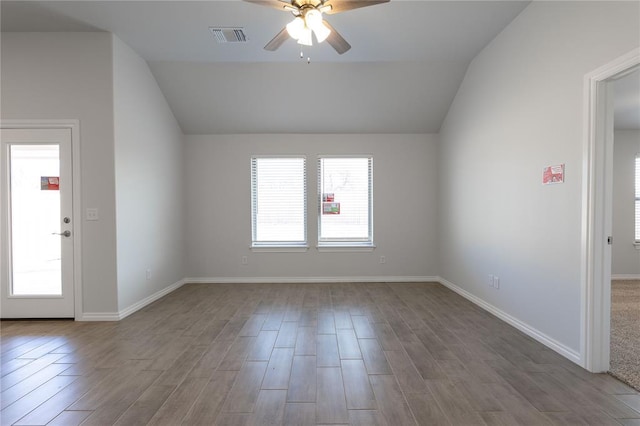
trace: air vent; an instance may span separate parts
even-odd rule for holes
[[[245,43],[249,41],[245,34],[243,28],[239,27],[210,27],[209,29],[215,38],[218,43]]]

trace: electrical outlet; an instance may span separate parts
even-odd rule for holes
[[[488,276],[488,284],[490,287],[494,287],[494,279],[495,279],[494,275],[490,274]]]
[[[151,271],[150,269],[146,269],[146,280],[150,280],[151,278]]]
[[[385,264],[386,262],[386,257],[384,256],[380,256],[379,262],[381,263],[379,264]]]
[[[243,265],[247,265],[248,263],[248,257],[246,256],[242,256],[241,259],[241,264]]]
[[[500,278],[496,276],[495,275],[493,282],[494,280],[493,285],[496,290],[500,289]]]
[[[98,208],[86,208],[86,220],[89,221],[98,221],[99,219],[99,212]]]

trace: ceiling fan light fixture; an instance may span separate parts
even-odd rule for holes
[[[321,43],[327,41],[336,52],[341,55],[348,51],[352,47],[329,23],[322,18],[323,13],[334,14],[383,3],[387,3],[391,0],[243,0],[245,1],[279,9],[293,13],[295,19],[277,33],[275,37],[265,45],[264,50],[275,51],[284,43],[289,36],[302,45],[312,46],[314,35],[317,42]]]
[[[315,34],[318,43],[321,43],[327,39],[331,32],[330,28],[325,23],[322,17],[322,13],[316,9],[310,9],[302,16],[295,17],[286,27],[288,34],[300,44],[308,46],[312,46],[312,33]]]
[[[297,40],[298,44],[299,44],[307,46],[311,46],[313,45],[312,40],[312,30],[309,28],[305,26],[300,34],[300,36]]]
[[[321,21],[319,25],[316,26],[316,28],[313,28],[313,32],[314,32],[317,39],[318,43],[321,43],[327,39],[331,32],[330,28],[329,28],[325,25],[324,21]]]
[[[295,40],[299,40],[303,33],[306,29],[304,20],[300,17],[295,17],[286,27],[287,31],[290,36]]]
[[[322,23],[322,13],[316,9],[310,9],[305,13],[304,18],[306,23],[309,28],[314,29]]]
[[[324,23],[322,16],[322,12],[317,9],[310,9],[305,13],[304,18],[307,27],[311,29],[315,35],[317,39],[318,43],[322,43],[329,35],[331,31]]]

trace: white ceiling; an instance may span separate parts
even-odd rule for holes
[[[325,43],[303,51],[312,63],[299,59],[301,49],[290,39],[276,52],[267,52],[261,48],[293,17],[288,13],[237,0],[231,1],[1,1],[1,31],[110,31],[136,50],[148,63],[185,133],[192,134],[238,133],[430,133],[438,131],[470,61],[527,6],[528,1],[394,1],[325,17],[350,43],[353,49],[340,56]],[[217,44],[209,31],[210,26],[242,26],[250,41],[245,44]]]

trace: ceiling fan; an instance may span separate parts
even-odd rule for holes
[[[248,2],[262,5],[293,13],[294,19],[270,41],[265,45],[264,50],[275,51],[290,37],[296,40],[301,45],[309,46],[313,45],[312,33],[319,44],[326,40],[339,54],[343,54],[351,48],[350,44],[322,17],[323,13],[334,14],[358,8],[389,2],[391,0],[243,0]]]

